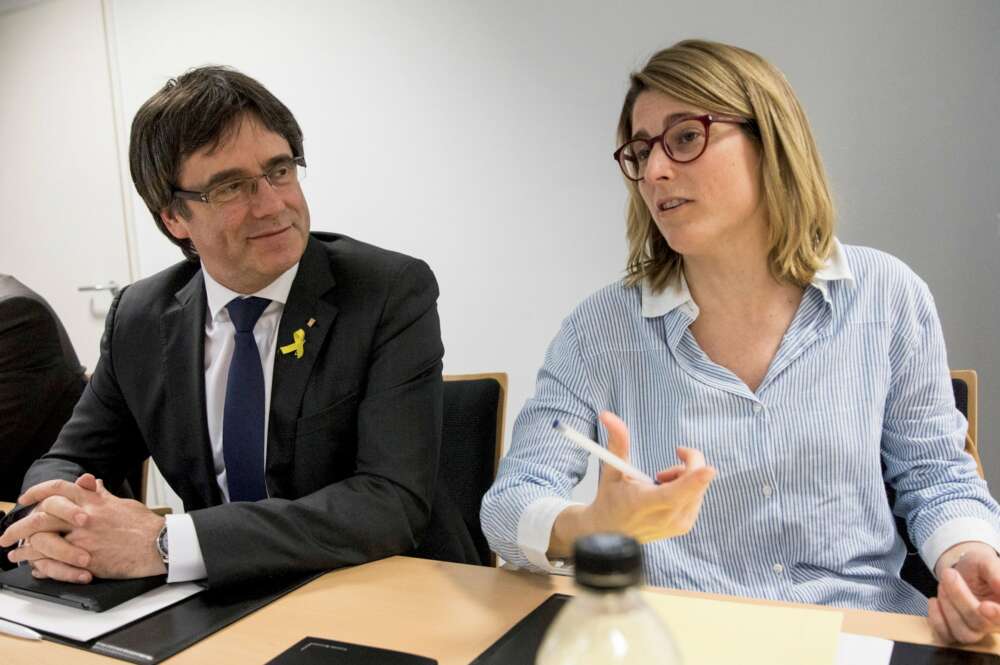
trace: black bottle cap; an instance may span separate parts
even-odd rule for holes
[[[616,590],[639,584],[641,580],[641,550],[636,540],[618,533],[597,533],[578,539],[574,545],[575,580],[578,584],[593,589]]]

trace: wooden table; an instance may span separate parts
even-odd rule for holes
[[[410,652],[435,658],[442,665],[466,665],[551,593],[572,593],[572,579],[565,577],[549,576],[400,557],[395,557],[360,566],[333,571],[198,643],[169,660],[170,664],[200,663],[264,663],[305,636],[316,636]],[[906,615],[844,609],[843,631],[919,643],[934,643],[925,618]],[[48,642],[31,642],[0,635],[0,662],[12,665],[39,665],[43,663],[111,663],[104,657]],[[990,636],[974,650],[1000,654],[1000,641]],[[779,605],[783,603],[708,596],[751,603]],[[707,597],[699,593],[658,590],[664,593]]]

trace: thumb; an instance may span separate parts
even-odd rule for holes
[[[629,435],[627,426],[618,416],[608,411],[603,411],[598,418],[608,431],[608,451],[627,462],[629,458]],[[606,475],[610,478],[618,479],[622,476],[621,472],[608,465],[602,465],[602,478]]]
[[[991,593],[994,598],[1000,598],[1000,557],[994,556],[988,556],[985,563],[981,568],[981,575],[988,585]]]
[[[75,485],[89,491],[96,491],[98,482],[95,476],[89,473],[85,473],[76,479]]]

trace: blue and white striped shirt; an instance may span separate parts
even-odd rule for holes
[[[884,479],[897,489],[896,511],[907,518],[909,533],[930,568],[950,545],[976,539],[1000,549],[1000,510],[964,449],[966,421],[955,408],[941,326],[928,287],[902,262],[880,251],[836,244],[830,260],[808,288],[759,389],[753,393],[736,375],[707,358],[688,328],[699,314],[682,277],[659,294],[615,283],[590,296],[570,314],[548,350],[535,391],[516,420],[511,447],[481,508],[482,525],[492,548],[510,564],[534,570],[554,570],[545,557],[552,524],[587,469],[587,455],[551,430],[555,417],[607,446],[607,436],[596,417],[605,408],[620,415],[630,428],[631,462],[649,475],[676,464],[676,445],[696,447],[718,471],[690,534],[644,545],[645,573],[650,585],[845,607],[926,614],[926,599],[898,576],[905,552],[886,498]]]

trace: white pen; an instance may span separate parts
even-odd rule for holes
[[[0,634],[4,634],[16,637],[33,640],[41,640],[42,636],[37,632],[25,626],[0,619]]]
[[[585,451],[596,456],[601,460],[625,474],[652,484],[658,484],[655,480],[625,461],[574,429],[562,423],[556,419],[553,423],[553,428]]]

